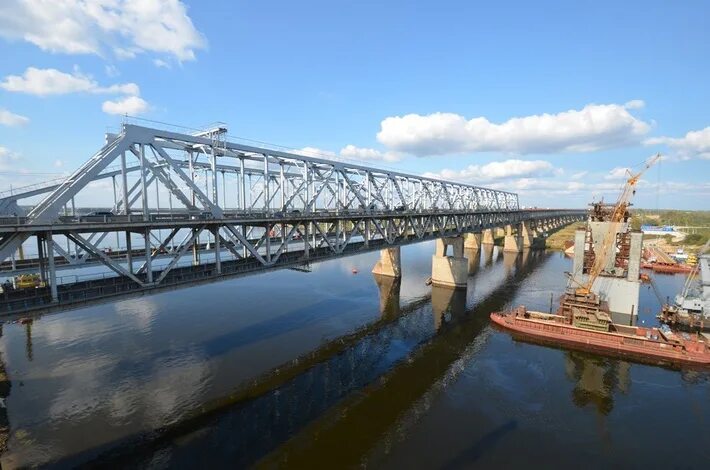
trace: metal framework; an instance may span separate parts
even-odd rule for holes
[[[100,263],[136,289],[145,289],[168,283],[192,250],[191,268],[211,264],[215,275],[223,275],[226,261],[237,270],[250,265],[252,270],[302,263],[312,259],[454,235],[520,222],[544,223],[579,220],[585,216],[584,210],[520,210],[517,194],[341,162],[232,143],[225,139],[226,129],[220,128],[194,135],[124,124],[120,134],[107,134],[105,146],[65,180],[51,182],[0,194],[0,268],[9,266],[14,273],[22,262],[13,256],[29,239],[36,238],[37,256],[34,262],[23,261],[32,269],[36,269],[51,288],[52,301],[58,300],[56,270],[63,267],[76,267]],[[109,216],[81,216],[76,213],[74,200],[97,183],[111,181],[113,208]],[[44,195],[26,215],[19,215],[20,205]],[[116,250],[106,251],[109,240]],[[200,261],[200,252],[210,254]]]

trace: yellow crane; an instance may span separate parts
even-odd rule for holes
[[[632,174],[627,170],[629,176],[619,197],[609,218],[609,227],[604,236],[599,252],[595,254],[594,262],[590,270],[587,282],[576,289],[576,294],[585,296],[590,294],[593,283],[604,270],[607,264],[609,254],[615,244],[616,234],[618,231],[618,226],[623,220],[630,204],[631,197],[635,194],[635,188],[643,173],[656,163],[661,158],[661,154],[657,154],[646,162],[643,169],[636,174]]]

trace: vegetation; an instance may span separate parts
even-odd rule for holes
[[[699,247],[706,243],[710,236],[710,211],[655,210],[641,209],[633,210],[632,223],[633,228],[638,229],[643,225],[655,225],[662,226],[669,225],[694,228],[681,229],[689,234],[682,240],[674,241],[671,236],[665,236],[666,241],[671,245],[691,247]]]
[[[563,227],[556,231],[550,233],[546,241],[545,249],[557,250],[561,251],[564,250],[564,242],[574,239],[576,229],[582,225],[578,223],[573,223]]]

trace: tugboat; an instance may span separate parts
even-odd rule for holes
[[[649,328],[618,324],[611,319],[613,314],[630,312],[632,319],[638,308],[642,236],[640,232],[631,232],[628,224],[630,200],[640,176],[660,158],[657,154],[637,175],[630,175],[616,205],[595,204],[585,230],[579,230],[575,240],[575,267],[556,314],[526,310],[524,306],[505,312],[494,312],[490,316],[493,323],[517,336],[546,343],[611,355],[628,357],[654,364],[691,365],[710,368],[710,335],[703,333],[675,333],[666,324],[660,328]]]

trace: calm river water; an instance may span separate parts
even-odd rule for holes
[[[83,464],[160,468],[245,467],[339,468],[343,467],[442,468],[550,466],[707,468],[710,457],[710,376],[704,373],[666,369],[520,342],[489,326],[489,312],[521,304],[544,311],[562,291],[571,262],[558,253],[534,252],[516,256],[490,251],[477,252],[466,292],[427,287],[434,245],[427,243],[402,248],[403,273],[401,284],[369,274],[378,255],[373,253],[316,264],[309,273],[285,270],[43,316],[27,326],[16,323],[2,325],[0,350],[11,384],[4,401],[10,424],[8,449],[0,459],[3,468],[42,465],[72,467]],[[639,322],[653,323],[658,300],[643,286]],[[656,276],[662,295],[674,295],[683,284],[683,276]]]

